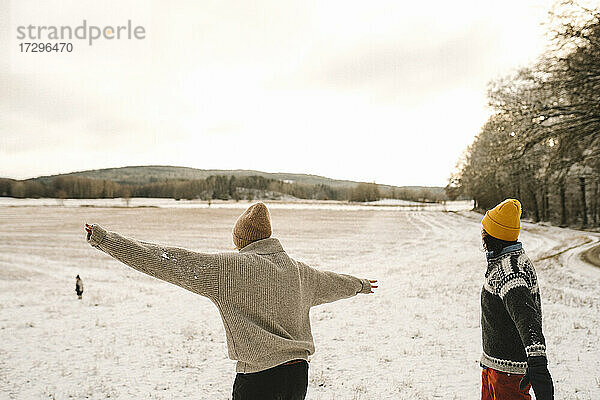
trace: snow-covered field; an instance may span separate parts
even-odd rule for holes
[[[0,206],[0,399],[122,398],[127,399],[228,399],[234,377],[234,362],[227,359],[225,337],[218,312],[209,300],[134,271],[89,246],[84,239],[83,222],[98,223],[105,227],[136,238],[210,252],[232,250],[230,230],[241,211],[239,207],[201,208],[178,207],[152,208],[50,207],[32,203],[28,207]],[[380,288],[375,295],[363,295],[312,309],[312,321],[317,350],[311,361],[308,399],[478,399],[481,373],[478,362],[480,353],[479,298],[486,261],[480,247],[480,216],[467,211],[449,212],[372,206],[364,209],[272,206],[273,229],[290,255],[314,266],[380,280]],[[577,231],[525,224],[522,240],[537,269],[540,282],[551,371],[555,381],[557,399],[600,399],[600,269],[582,263],[577,255],[599,237]],[[82,302],[74,294],[74,275],[80,274],[86,286]]]
[[[5,197],[0,197],[0,206],[32,206],[79,207],[109,207],[114,208],[131,207],[174,208],[226,208],[243,210],[253,203],[245,200],[236,202],[230,201],[213,200],[210,203],[204,200],[177,200],[169,198],[131,198],[127,199],[119,198],[101,199],[63,199],[45,198],[39,199],[29,198],[25,199]],[[472,201],[454,201],[443,203],[424,203],[393,199],[383,199],[376,201],[364,203],[353,203],[341,201],[302,200],[296,199],[292,201],[284,200],[285,201],[276,200],[268,201],[269,207],[273,209],[309,209],[332,210],[376,210],[382,207],[388,207],[392,209],[407,211],[427,210],[434,211],[458,211],[472,208]]]

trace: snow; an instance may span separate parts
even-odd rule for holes
[[[389,199],[385,198],[387,199],[381,199],[376,201],[368,202],[365,204],[374,205],[380,205],[385,206],[398,205],[403,206],[415,204],[415,203],[410,201],[399,199]]]
[[[98,223],[109,229],[147,241],[212,252],[232,250],[231,229],[244,204],[239,207],[166,207],[152,208],[80,207],[82,201],[65,201],[64,208],[38,200],[23,206],[0,206],[0,399],[69,398],[227,399],[230,395],[236,364],[227,358],[224,331],[216,308],[209,300],[139,273],[90,247],[84,240],[83,222]],[[310,363],[308,399],[474,399],[479,397],[481,344],[479,320],[479,299],[485,265],[484,253],[480,250],[480,215],[468,211],[450,212],[426,208],[367,206],[326,207],[322,205],[285,206],[271,205],[274,231],[290,255],[319,268],[380,280],[380,287],[374,295],[363,295],[314,308],[311,317],[317,350]],[[537,270],[542,297],[550,369],[555,381],[557,399],[600,399],[600,270],[581,261],[578,254],[600,239],[597,234],[525,223],[522,241]],[[80,302],[74,290],[76,275],[80,273],[86,289]]]
[[[213,208],[244,209],[255,202],[243,200],[238,202],[230,201],[213,200],[209,203],[203,200],[177,200],[169,198],[135,198],[125,199],[121,198],[109,199],[55,199],[51,198],[35,199],[22,199],[6,197],[0,197],[0,206],[21,207],[25,206],[86,207],[140,208],[144,207],[159,208]],[[359,203],[352,203],[340,201],[305,200],[298,199],[293,201],[287,200],[261,200],[273,209],[308,209],[331,210],[376,210],[383,206],[400,211],[415,210],[455,211],[464,210],[472,209],[472,201],[451,201],[444,203],[424,203],[393,199],[383,199],[375,202]]]

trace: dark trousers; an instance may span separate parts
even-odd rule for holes
[[[233,388],[233,400],[304,400],[307,392],[308,380],[308,363],[303,360],[300,362],[287,365],[283,364],[260,372],[243,374],[239,372],[236,376]]]

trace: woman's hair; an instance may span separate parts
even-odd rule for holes
[[[496,238],[492,236],[483,229],[482,230],[482,238],[484,249],[493,253],[493,254],[497,254],[503,250],[504,248],[517,243],[517,241],[507,241]]]

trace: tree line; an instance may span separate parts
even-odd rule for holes
[[[419,201],[443,201],[446,197],[427,189],[398,188],[382,187],[374,183],[360,183],[352,187],[333,187],[323,184],[306,184],[290,182],[257,176],[232,176],[216,175],[205,179],[183,180],[168,180],[139,184],[120,183],[109,180],[88,178],[77,176],[61,176],[48,180],[39,179],[19,180],[0,178],[0,196],[20,198],[57,198],[61,199],[154,197],[159,198],[214,200],[212,199],[229,200],[277,199],[287,196],[301,199],[334,200],[362,202],[375,201],[383,197]]]
[[[550,38],[550,49],[532,65],[521,69],[509,76],[490,82],[488,92],[489,104],[493,112],[460,161],[456,173],[452,175],[446,190],[449,197],[467,196],[473,199],[475,208],[488,209],[506,198],[513,197],[522,201],[524,214],[536,221],[547,221],[563,225],[574,225],[588,227],[600,225],[600,9],[588,9],[572,0],[556,2],[551,12],[548,25]]]

